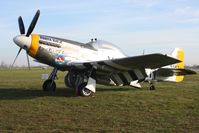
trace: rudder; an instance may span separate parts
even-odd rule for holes
[[[184,50],[183,49],[175,48],[174,51],[173,51],[171,56],[177,59],[183,61],[179,63],[178,63],[173,66],[174,69],[184,69]],[[175,76],[175,78],[176,82],[180,82],[183,81],[184,77],[185,76]]]

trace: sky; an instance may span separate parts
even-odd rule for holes
[[[170,54],[176,46],[185,50],[185,64],[190,65],[199,64],[199,0],[108,0],[104,1],[98,0],[61,0],[57,1],[53,0],[22,0],[18,1],[10,0],[1,1],[0,16],[0,62],[4,62],[11,65],[19,49],[19,47],[13,43],[13,37],[20,34],[17,20],[20,15],[22,16],[26,30],[27,30],[32,19],[38,9],[40,9],[41,14],[33,33],[41,34],[59,37],[73,40],[85,43],[90,41],[91,38],[96,38],[108,41],[120,47],[127,55],[132,56],[141,55],[145,50],[145,54],[156,53]],[[27,61],[25,51],[22,51],[15,65],[27,65]],[[38,65],[32,58],[31,59],[31,65]]]

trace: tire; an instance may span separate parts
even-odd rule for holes
[[[69,72],[65,77],[64,81],[65,83],[66,88],[67,87],[74,88],[75,86],[76,74],[73,72]]]
[[[43,91],[49,91],[54,92],[56,89],[56,83],[51,79],[46,80],[43,84]]]
[[[77,91],[78,89],[77,94],[85,97],[91,96],[92,92],[88,89],[84,87],[88,84],[85,82],[79,85]]]
[[[155,90],[155,86],[153,85],[151,85],[150,88],[150,90]]]
[[[66,87],[70,87],[71,89],[72,85],[69,78],[69,74],[68,73],[65,77],[64,82]]]

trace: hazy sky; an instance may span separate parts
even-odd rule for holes
[[[37,9],[40,9],[41,15],[33,33],[37,33],[61,37],[87,43],[92,38],[97,38],[102,40],[106,40],[115,44],[120,47],[127,54],[132,56],[142,54],[143,49],[147,53],[160,53],[169,54],[175,47],[179,47],[185,49],[185,63],[190,65],[199,64],[199,0],[108,0],[104,1],[100,0],[53,0],[20,0],[16,1],[12,0],[1,1],[0,16],[0,60],[5,62],[11,64],[19,49],[13,42],[13,37],[19,34],[18,22],[17,21],[19,14],[23,17],[26,29],[26,31]],[[27,64],[25,52],[23,50],[16,63],[18,65]],[[32,61],[31,62],[32,65],[37,64]]]

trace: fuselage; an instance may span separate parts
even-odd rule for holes
[[[14,38],[15,43],[20,47],[23,48],[25,47],[28,48],[28,54],[35,59],[40,62],[51,66],[55,66],[62,69],[65,68],[67,69],[67,66],[70,66],[71,63],[78,63],[96,61],[114,59],[126,57],[124,53],[116,46],[108,42],[100,40],[97,40],[91,41],[87,43],[82,43],[70,40],[54,37],[43,35],[33,34],[29,37],[28,37],[21,35]]]

